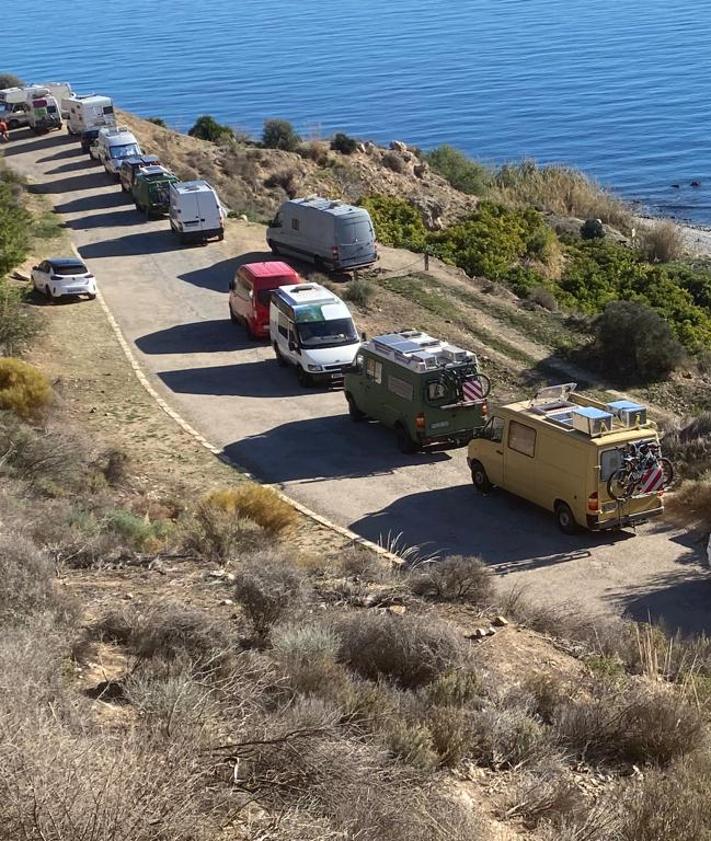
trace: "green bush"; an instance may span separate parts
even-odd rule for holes
[[[50,386],[45,376],[36,368],[21,360],[14,358],[2,358],[0,362],[0,409],[11,411],[21,418],[30,419],[38,417],[50,402],[52,395]]]
[[[493,173],[489,168],[471,159],[457,149],[445,144],[438,147],[425,154],[425,160],[429,163],[433,170],[442,176],[455,188],[465,193],[480,196],[485,194],[492,181]]]
[[[670,327],[658,314],[643,304],[630,301],[618,301],[609,303],[594,325],[595,347],[604,369],[612,379],[624,382],[648,382],[666,377],[680,363],[684,356],[683,348],[674,336]]]
[[[346,300],[366,309],[375,293],[375,287],[373,283],[365,279],[360,278],[350,281],[344,290],[342,297]]]
[[[346,155],[350,155],[355,152],[358,144],[356,140],[343,133],[337,133],[332,139],[330,145],[331,149]]]
[[[167,124],[163,118],[157,117],[149,117],[145,119],[149,122],[160,127],[167,128]]]
[[[378,241],[384,245],[395,247],[402,247],[421,252],[426,247],[427,237],[427,231],[419,211],[407,201],[402,199],[379,195],[374,195],[362,199],[360,203],[371,215]]]
[[[216,143],[234,138],[234,133],[230,127],[219,123],[210,115],[202,115],[197,119],[195,123],[188,132],[190,136]]]
[[[296,151],[301,141],[300,137],[295,131],[292,124],[289,121],[281,119],[271,119],[265,121],[262,136],[262,144],[267,148],[280,149],[286,151]]]
[[[30,244],[31,216],[22,205],[21,197],[22,193],[20,186],[13,182],[12,177],[7,170],[0,170],[0,277],[22,262],[26,255]]]
[[[24,303],[22,289],[8,281],[0,279],[0,354],[8,356],[16,355],[24,351],[32,338],[39,332],[40,322],[34,311]]]
[[[0,89],[10,88],[11,87],[23,87],[26,83],[17,76],[11,73],[2,72],[4,73],[0,73]]]

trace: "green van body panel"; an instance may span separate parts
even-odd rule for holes
[[[155,173],[139,171],[135,177],[132,189],[133,198],[139,208],[149,215],[161,215],[167,213],[170,207],[169,186],[173,183],[177,183],[180,179],[172,173],[166,171],[158,177]]]

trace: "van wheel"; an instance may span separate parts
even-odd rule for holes
[[[313,383],[312,377],[299,365],[297,365],[296,370],[297,375],[297,379],[300,385],[305,388],[309,388]]]
[[[417,444],[413,441],[405,427],[400,423],[395,426],[398,449],[404,454],[412,454],[416,452],[418,448]]]
[[[557,502],[555,509],[555,515],[558,526],[563,533],[570,535],[577,533],[577,525],[571,508],[565,502]]]
[[[346,398],[350,417],[355,422],[359,422],[365,419],[366,416],[364,412],[358,408],[354,398],[350,393],[346,393]]]
[[[239,320],[235,315],[233,311],[231,306],[228,305],[230,320],[233,324],[238,324]]]
[[[220,232],[217,237],[218,241],[223,241],[224,239],[224,232]]]
[[[281,367],[287,367],[287,362],[284,358],[279,349],[277,344],[275,342],[273,346],[277,363]]]
[[[274,243],[272,241],[268,241],[268,245],[271,251],[275,256],[279,256],[281,252],[280,251],[279,247]]]
[[[328,268],[320,256],[314,255],[313,262],[316,270],[321,273],[327,273]]]
[[[52,294],[48,285],[46,285],[44,290],[44,294],[47,299],[50,303],[54,303],[54,298]]]
[[[484,467],[480,462],[475,460],[471,464],[471,475],[474,486],[482,493],[488,493],[493,487],[493,486],[488,477]]]

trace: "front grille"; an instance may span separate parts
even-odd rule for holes
[[[344,366],[340,364],[335,364],[337,365],[328,365],[324,366],[324,369],[328,371],[337,371],[342,372],[344,368]]]

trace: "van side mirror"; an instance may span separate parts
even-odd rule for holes
[[[36,265],[32,267],[33,272],[34,271],[38,271],[40,266]]]
[[[288,341],[288,347],[291,352],[296,352],[297,348],[296,342],[292,339]]]
[[[367,335],[366,331],[362,331],[361,336],[361,340],[362,342],[366,342],[367,340]]]

